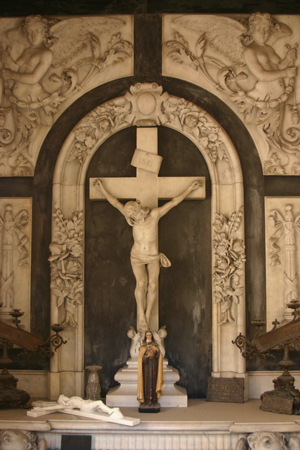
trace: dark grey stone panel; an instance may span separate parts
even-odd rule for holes
[[[182,375],[181,384],[186,387],[191,397],[204,397],[206,390],[206,378],[210,374],[211,362],[211,282],[210,213],[210,184],[208,171],[202,156],[194,144],[182,135],[169,129],[161,127],[159,131],[159,150],[164,159],[160,175],[167,176],[206,176],[207,184],[207,199],[201,202],[187,201],[181,204],[161,219],[159,235],[160,248],[172,261],[171,269],[161,269],[160,282],[160,325],[166,325],[169,335],[166,341],[166,355],[170,364],[177,368]],[[86,193],[85,313],[85,364],[99,364],[104,366],[100,376],[104,395],[114,383],[113,375],[128,359],[130,342],[126,335],[131,325],[136,326],[136,306],[134,296],[135,281],[131,269],[129,256],[132,243],[132,231],[122,216],[106,202],[90,202]],[[92,160],[87,176],[134,176],[133,169],[129,165],[135,146],[135,137],[136,129],[132,127],[116,134],[102,145]]]

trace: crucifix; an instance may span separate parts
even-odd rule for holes
[[[159,330],[158,309],[158,278],[160,266],[169,267],[171,264],[164,254],[158,252],[158,220],[172,208],[185,199],[195,199],[199,200],[205,198],[205,177],[157,177],[160,165],[158,150],[157,128],[137,128],[137,149],[132,162],[137,168],[136,178],[116,178],[90,179],[90,200],[107,200],[124,215],[127,221],[133,228],[134,244],[131,251],[131,264],[136,280],[135,296],[137,304],[137,329],[145,331],[149,329],[155,331]],[[130,201],[124,205],[117,199],[131,199],[136,197],[140,199],[134,202]],[[171,200],[161,207],[158,207],[158,199]]]

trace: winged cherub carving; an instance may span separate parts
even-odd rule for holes
[[[219,90],[220,94],[228,98],[237,105],[246,123],[258,126],[263,129],[266,138],[272,155],[277,157],[277,172],[286,173],[289,169],[293,174],[300,173],[299,161],[292,168],[294,156],[300,141],[300,129],[293,126],[299,122],[298,104],[296,104],[295,81],[298,72],[295,62],[297,55],[297,45],[287,44],[283,47],[277,45],[279,40],[292,34],[292,30],[286,25],[277,21],[269,14],[254,13],[245,20],[238,21],[232,18],[220,16],[180,16],[174,19],[172,25],[183,32],[176,31],[173,39],[164,43],[164,47],[167,57],[172,59],[176,63],[188,65],[199,73],[199,81],[212,85]],[[184,29],[197,33],[199,37],[192,51],[192,44],[185,39]],[[270,174],[270,165],[266,163],[266,171]]]
[[[50,127],[60,104],[73,97],[80,91],[90,89],[100,84],[102,79],[102,72],[110,66],[121,62],[130,57],[132,50],[132,44],[122,38],[120,30],[126,26],[126,20],[122,18],[106,16],[102,17],[80,17],[66,18],[62,20],[47,18],[40,16],[29,16],[20,22],[19,26],[10,29],[0,36],[2,47],[2,63],[0,67],[0,153],[15,151],[21,139],[27,139],[27,148],[34,128],[45,125]]]

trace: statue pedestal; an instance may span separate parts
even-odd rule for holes
[[[121,384],[111,389],[110,389],[106,397],[106,405],[110,407],[138,407],[139,403],[137,399],[137,371],[138,363],[137,359],[129,359],[126,366],[125,366],[118,371],[115,376],[115,380]],[[180,379],[178,371],[168,365],[168,359],[163,359],[163,368],[164,384],[159,402],[161,407],[187,407],[188,403],[188,397],[185,389],[174,384]]]

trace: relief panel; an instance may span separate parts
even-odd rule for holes
[[[269,331],[273,327],[272,323],[277,319],[282,325],[285,321],[293,319],[292,310],[287,307],[290,302],[295,300],[299,300],[299,285],[298,281],[300,266],[300,197],[267,197],[265,203],[266,225],[266,263],[267,285],[267,328]]]
[[[31,234],[32,212],[32,203],[31,198],[0,198],[0,272],[1,276],[0,281],[0,301],[2,304],[0,311],[0,319],[6,321],[11,321],[12,317],[8,313],[13,309],[20,309],[24,314],[21,318],[21,324],[26,330],[30,331],[30,294],[31,272]]]
[[[163,25],[163,75],[180,78],[196,84],[212,92],[224,101],[243,121],[252,135],[260,156],[265,175],[300,175],[300,153],[299,146],[300,138],[299,115],[299,81],[297,51],[300,29],[300,16],[272,16],[268,14],[255,13],[251,15],[227,16],[201,15],[165,15]]]
[[[55,17],[29,16],[24,19],[18,18],[0,19],[0,40],[3,51],[0,69],[0,176],[32,176],[41,144],[50,128],[62,112],[72,103],[89,90],[114,79],[132,75],[133,71],[133,29],[132,18],[128,16]]]

